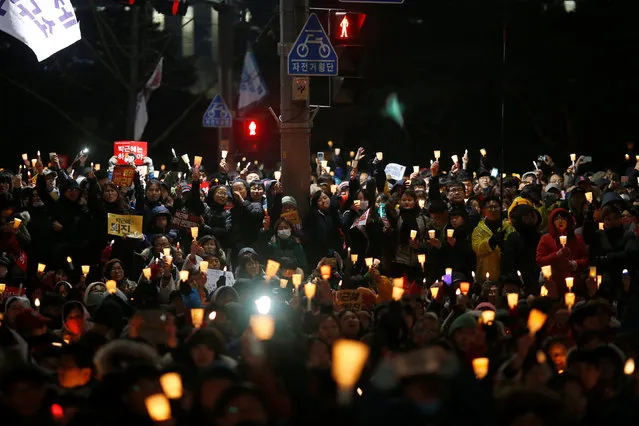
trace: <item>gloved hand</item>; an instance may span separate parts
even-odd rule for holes
[[[502,231],[496,233],[489,239],[489,243],[490,247],[494,250],[497,246],[501,246],[503,244],[505,233]]]

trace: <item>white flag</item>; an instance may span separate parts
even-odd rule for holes
[[[41,61],[81,39],[80,27],[75,15],[73,7],[70,0],[0,0],[0,30],[11,35],[25,44],[36,54],[37,60]]]
[[[238,109],[241,110],[246,108],[254,104],[267,96],[267,89],[264,81],[259,71],[255,58],[251,49],[247,49],[245,56],[240,88],[240,92],[238,105]]]
[[[153,91],[159,88],[161,84],[163,72],[163,57],[161,57],[152,74],[148,80],[146,84],[146,89]]]
[[[148,121],[147,103],[150,97],[152,92],[159,88],[161,84],[163,72],[163,58],[160,58],[152,74],[147,81],[144,88],[139,92],[137,98],[136,111],[134,135],[135,140],[140,140],[142,136]]]
[[[141,140],[144,130],[148,122],[147,101],[144,91],[145,90],[141,90],[138,94],[137,98],[134,137],[135,140]]]

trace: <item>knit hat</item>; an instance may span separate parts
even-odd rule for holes
[[[11,304],[16,303],[16,302],[20,303],[26,308],[30,308],[31,306],[29,299],[23,296],[14,296],[9,298],[8,298],[5,303],[5,308],[4,313],[6,314]]]
[[[467,328],[476,329],[477,327],[477,320],[471,312],[466,312],[455,319],[451,325],[449,329],[449,335],[453,335],[458,330]]]
[[[90,309],[99,306],[107,295],[107,290],[105,284],[101,282],[93,282],[86,288],[83,302],[86,307]]]
[[[283,206],[285,205],[289,205],[295,208],[296,210],[298,207],[297,202],[295,198],[291,196],[283,196],[281,202]]]

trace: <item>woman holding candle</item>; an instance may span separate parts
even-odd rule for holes
[[[588,250],[581,236],[574,233],[575,221],[569,212],[563,209],[556,209],[550,214],[548,228],[549,232],[541,237],[536,252],[536,262],[539,267],[552,266],[552,280],[556,285],[561,296],[568,290],[565,283],[565,277],[575,277],[575,286],[573,290],[579,292],[583,289],[584,283],[579,275],[588,268]],[[564,236],[566,241],[565,248],[561,243]]]
[[[280,218],[275,224],[275,233],[268,243],[266,254],[267,258],[280,262],[283,257],[296,259],[298,266],[304,271],[308,271],[307,258],[303,247],[299,240],[293,234],[293,226],[286,218]]]
[[[207,224],[211,229],[212,233],[218,240],[223,247],[227,248],[231,248],[231,242],[230,235],[232,226],[230,209],[227,210],[229,198],[227,186],[219,185],[210,189],[207,195],[206,202],[209,207],[207,219]]]
[[[412,189],[408,189],[401,195],[400,202],[400,210],[395,233],[395,251],[393,259],[393,276],[402,276],[406,273],[409,273],[409,279],[418,273],[421,269],[418,259],[418,253],[423,252],[426,247],[423,236],[427,235],[429,227],[427,219],[421,213],[417,201],[416,193]],[[416,238],[411,238],[411,231],[416,231]]]
[[[454,208],[449,212],[450,223],[450,227],[446,230],[447,236],[443,246],[446,251],[446,261],[443,263],[453,269],[453,271],[462,273],[468,281],[471,277],[472,271],[474,271],[476,266],[476,257],[472,247],[471,239],[473,228],[472,221],[468,215],[466,209]]]
[[[137,283],[128,279],[126,275],[123,263],[118,258],[109,260],[104,267],[104,281],[111,280],[116,281],[117,288],[130,297],[134,293],[137,286]]]

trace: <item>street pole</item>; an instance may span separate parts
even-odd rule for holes
[[[230,110],[234,119],[236,115],[235,106],[236,106],[235,97],[233,91],[233,76],[234,46],[235,40],[234,35],[235,21],[237,17],[235,0],[227,0],[225,4],[220,5],[218,9],[218,50],[219,72],[219,92]],[[232,152],[233,142],[233,128],[220,128],[218,135],[218,152],[225,150]]]
[[[280,57],[280,121],[282,177],[282,182],[286,193],[296,198],[299,213],[303,217],[308,210],[309,202],[310,162],[310,119],[308,100],[293,100],[293,82],[292,77],[288,75],[288,54],[298,35],[307,20],[309,8],[308,0],[280,0],[280,43],[278,48]]]

